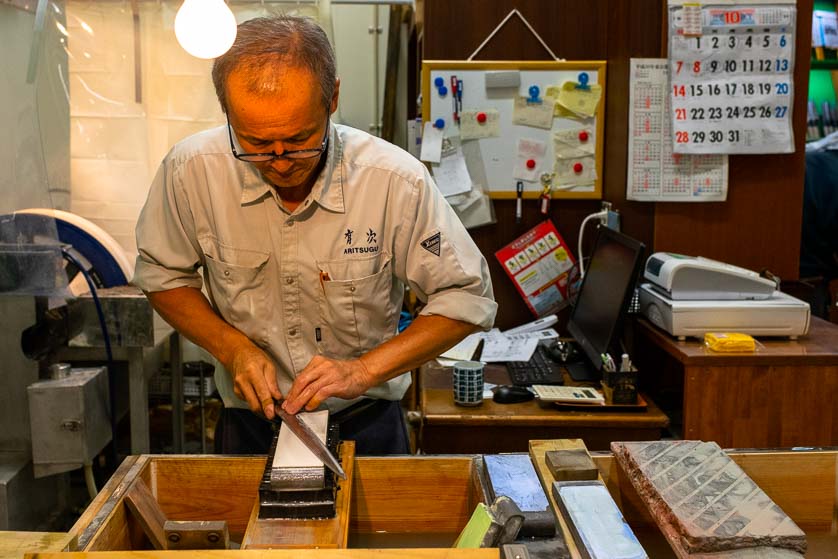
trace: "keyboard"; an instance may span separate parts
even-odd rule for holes
[[[562,366],[552,361],[545,347],[539,344],[533,354],[529,361],[513,362],[515,361],[506,362],[507,367],[512,384],[519,386],[544,385],[559,385],[563,384]]]

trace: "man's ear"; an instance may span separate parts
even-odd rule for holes
[[[335,83],[335,87],[332,98],[330,108],[330,114],[334,114],[337,109],[338,105],[339,94],[340,84],[340,78],[336,76]]]

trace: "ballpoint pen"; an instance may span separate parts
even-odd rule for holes
[[[517,181],[516,186],[516,201],[515,220],[517,224],[521,223],[522,217],[522,201],[524,186],[523,181]]]

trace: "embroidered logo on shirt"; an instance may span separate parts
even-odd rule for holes
[[[343,254],[378,253],[380,248],[377,244],[377,233],[369,227],[366,236],[368,246],[345,247]],[[347,245],[352,245],[352,240],[353,230],[347,229],[344,235]]]
[[[436,256],[440,256],[440,242],[441,236],[439,232],[427,238],[420,243],[423,248]]]

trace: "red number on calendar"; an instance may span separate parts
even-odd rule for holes
[[[688,143],[689,141],[689,136],[688,132],[684,131],[676,131],[676,142],[679,143]]]
[[[676,109],[675,110],[676,120],[686,120],[687,116],[687,112],[685,108],[678,108]]]
[[[740,12],[736,11],[731,11],[729,12],[725,12],[725,24],[738,24],[741,20],[741,16]]]
[[[676,74],[680,72],[683,66],[683,61],[679,60],[678,62],[677,60]]]
[[[685,86],[683,85],[675,85],[674,87],[673,85],[674,91],[674,96],[677,97],[684,97],[686,94]]]
[[[699,61],[695,61],[693,67],[693,72],[697,74],[700,73],[701,69],[701,62]]]

